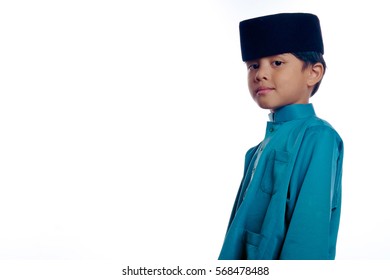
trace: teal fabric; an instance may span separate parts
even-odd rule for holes
[[[245,165],[244,174],[233,208],[227,231],[220,254],[219,259],[224,260],[244,259],[319,260],[335,259],[336,243],[340,219],[341,201],[341,188],[343,153],[343,142],[339,135],[330,124],[316,116],[312,104],[294,104],[280,108],[274,113],[270,114],[270,120],[267,124],[264,140],[258,145],[248,150],[245,157]]]

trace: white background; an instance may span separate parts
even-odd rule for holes
[[[280,12],[310,12],[318,15],[322,26],[328,70],[319,91],[312,99],[318,115],[331,123],[343,137],[345,146],[342,219],[339,233],[337,259],[362,259],[373,260],[390,258],[390,231],[388,123],[388,27],[390,22],[384,1],[256,1],[252,0],[136,1],[89,1],[85,0],[41,1],[0,1],[0,260],[53,260],[119,259],[143,261],[160,260],[213,261],[218,257],[233,203],[241,178],[246,150],[262,140],[268,112],[260,109],[250,98],[246,84],[246,70],[240,56],[238,22],[245,19]]]

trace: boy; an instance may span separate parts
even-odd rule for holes
[[[319,20],[315,15],[302,13],[284,13],[245,20],[240,23],[240,35],[242,58],[248,69],[248,86],[253,99],[261,108],[270,110],[264,141],[247,151],[245,158],[244,175],[235,202],[219,259],[286,259],[294,260],[301,259],[334,259],[340,218],[343,147],[342,139],[330,124],[316,116],[309,98],[317,91],[324,74],[326,66],[322,56],[324,51]]]

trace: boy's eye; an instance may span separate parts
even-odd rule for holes
[[[255,63],[254,64],[250,64],[248,67],[249,70],[255,70],[259,68],[259,64]]]
[[[284,63],[281,61],[276,60],[275,62],[274,60],[272,64],[275,66],[280,66]]]

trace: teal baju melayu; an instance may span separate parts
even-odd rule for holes
[[[341,188],[343,153],[343,141],[329,123],[316,117],[312,104],[293,104],[281,108],[270,114],[270,120],[267,125],[265,138],[260,144],[248,150],[245,159],[244,175],[235,201],[228,228],[219,258],[220,260],[246,259],[323,260],[335,258],[337,237],[340,219],[341,197]]]

